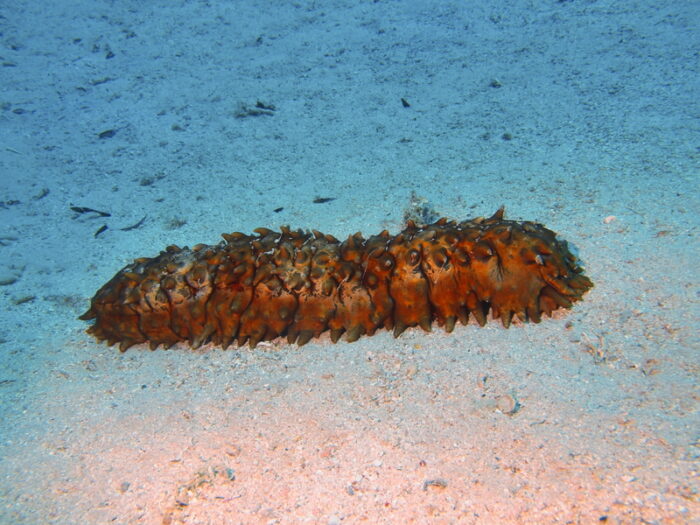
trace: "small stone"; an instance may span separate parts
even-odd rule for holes
[[[240,446],[236,444],[230,443],[226,449],[225,452],[228,456],[232,457],[236,457],[240,455],[242,450]]]
[[[507,394],[498,397],[496,406],[499,411],[503,413],[508,415],[512,415],[516,413],[519,409],[520,405],[517,400],[511,394]]]
[[[27,295],[25,296],[21,296],[13,300],[12,303],[17,306],[30,302],[31,302],[37,297],[33,295]]]
[[[422,489],[426,492],[429,488],[434,489],[444,489],[448,486],[448,482],[444,479],[440,478],[431,479],[424,481]]]
[[[407,379],[413,379],[413,377],[417,374],[418,370],[417,366],[415,364],[411,364],[407,366],[405,371],[405,375]]]
[[[1,275],[0,273],[0,286],[7,286],[13,284],[18,280],[17,276],[11,275]]]
[[[658,368],[659,362],[658,360],[651,358],[645,361],[641,368],[642,373],[646,376],[652,376],[660,373],[660,369]]]
[[[24,270],[24,266],[11,265],[6,267],[0,267],[0,286],[7,286],[13,284],[17,282],[21,276]],[[11,240],[15,239],[12,237],[4,237],[0,239],[0,246],[7,245],[4,241]]]

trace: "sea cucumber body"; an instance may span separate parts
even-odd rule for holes
[[[385,231],[366,240],[358,232],[342,242],[327,234],[282,228],[279,233],[260,227],[253,236],[240,233],[226,234],[219,245],[197,245],[191,249],[171,246],[153,258],[139,258],[121,270],[97,292],[82,319],[96,321],[87,331],[123,351],[136,344],[148,343],[153,350],[161,345],[168,347],[182,341],[196,348],[208,341],[226,348],[233,342],[255,346],[258,342],[284,336],[300,345],[328,330],[334,343],[344,334],[348,342],[373,333],[379,328],[393,329],[396,337],[408,327],[417,326],[429,331],[434,320],[450,332],[458,321],[466,324],[470,315],[482,326],[489,311],[508,328],[514,315],[523,321],[539,322],[542,313],[549,315],[559,307],[568,308],[592,286],[563,241],[557,239],[555,233],[536,223],[504,220],[502,209],[489,219],[478,218],[458,223],[442,220],[420,227],[410,222],[402,232],[392,237]]]

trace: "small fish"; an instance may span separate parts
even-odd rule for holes
[[[145,216],[138,221],[138,222],[133,225],[119,229],[122,231],[128,231],[136,229],[140,227],[144,222],[147,216],[145,214]]]
[[[103,225],[95,232],[94,237],[96,238],[102,233],[108,229],[108,227],[105,223],[105,225]]]
[[[71,206],[70,209],[75,212],[80,214],[87,213],[95,213],[102,217],[110,217],[111,215],[110,213],[97,210],[87,207],[81,207]]]

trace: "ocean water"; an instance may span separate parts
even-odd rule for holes
[[[690,523],[700,520],[698,500],[698,230],[699,220],[700,2],[659,0],[423,1],[75,1],[48,2],[12,1],[0,7],[0,523]],[[78,318],[97,289],[136,257],[154,256],[168,245],[216,244],[221,233],[288,226],[334,234],[399,232],[410,215],[460,220],[490,215],[504,205],[507,218],[540,222],[568,241],[596,286],[572,309],[536,324],[460,326],[452,333],[411,329],[396,340],[387,332],[333,345],[326,335],[300,348],[282,341],[224,351],[212,345],[151,352],[142,344],[122,353],[91,338]]]

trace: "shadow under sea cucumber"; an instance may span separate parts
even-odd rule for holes
[[[169,246],[154,258],[139,258],[121,270],[93,296],[89,310],[79,319],[96,321],[86,332],[111,345],[118,343],[121,352],[136,344],[148,343],[151,349],[171,346],[183,340],[195,349],[208,341],[226,348],[233,342],[255,346],[261,341],[286,336],[288,341],[300,345],[328,330],[334,343],[344,334],[348,342],[373,333],[379,328],[393,329],[395,337],[414,325],[430,332],[433,321],[450,333],[458,320],[466,325],[470,315],[483,327],[489,312],[508,328],[514,315],[521,321],[540,322],[542,313],[549,315],[558,308],[568,308],[593,286],[564,242],[554,232],[537,223],[505,220],[503,207],[490,218],[477,218],[458,223],[444,219],[421,227],[409,221],[405,229],[393,237],[386,230],[365,240],[359,232],[341,242],[331,235],[282,227],[280,232],[258,227],[253,236],[240,233],[223,234],[224,241],[216,245],[197,245],[192,248]]]

